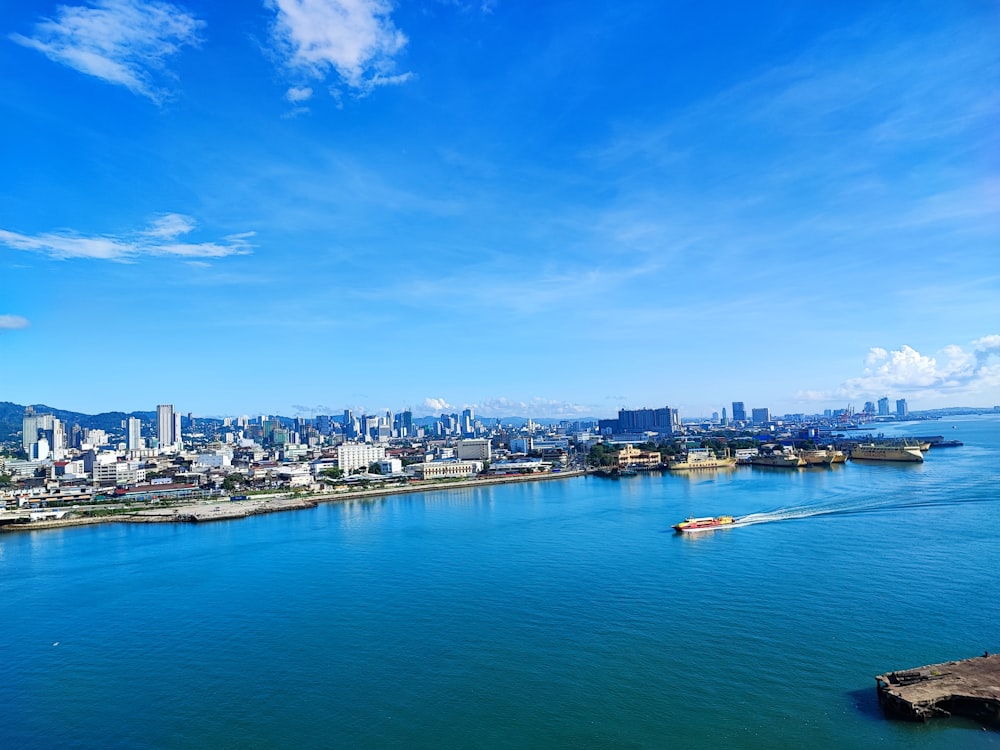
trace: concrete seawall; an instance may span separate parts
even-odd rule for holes
[[[912,721],[925,721],[931,718],[958,716],[968,717],[989,726],[1000,729],[1000,655],[984,655],[980,657],[929,665],[901,671],[889,672],[876,677],[879,704],[887,716]]]

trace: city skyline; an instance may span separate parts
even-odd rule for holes
[[[500,2],[408,3],[270,0],[233,7],[188,1],[93,0],[14,5],[0,27],[0,131],[7,146],[0,181],[0,399],[88,411],[146,411],[164,403],[204,416],[401,411],[426,414],[474,409],[478,416],[609,417],[620,409],[670,406],[685,416],[706,416],[738,401],[776,413],[819,413],[889,397],[907,400],[910,410],[1000,404],[1000,275],[997,271],[1000,81],[994,31],[1000,12],[993,4],[915,2],[790,9],[730,5],[672,8],[653,2],[516,4]]]

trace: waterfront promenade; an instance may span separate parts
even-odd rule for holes
[[[493,485],[563,479],[585,475],[584,470],[568,470],[560,472],[451,480],[414,481],[403,485],[364,489],[347,488],[318,493],[300,494],[284,492],[250,496],[247,500],[233,501],[223,498],[212,498],[193,503],[126,508],[112,514],[97,516],[88,515],[84,512],[70,513],[63,518],[25,522],[14,521],[31,517],[26,510],[0,514],[0,532],[30,531],[109,523],[174,523],[234,520],[269,513],[314,508],[316,504],[422,492],[473,488]]]

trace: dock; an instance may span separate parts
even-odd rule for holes
[[[1000,655],[987,655],[892,672],[876,676],[878,700],[886,716],[911,721],[925,721],[931,718],[957,716],[970,718],[988,726],[1000,729]]]

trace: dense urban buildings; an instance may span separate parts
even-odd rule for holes
[[[113,493],[130,498],[210,496],[227,492],[290,488],[329,492],[336,483],[407,481],[546,472],[582,466],[592,447],[602,444],[615,453],[612,466],[655,467],[666,459],[654,446],[672,451],[696,449],[706,435],[717,441],[748,440],[753,444],[778,440],[817,439],[838,429],[910,416],[906,399],[895,400],[895,414],[888,414],[889,396],[884,396],[857,413],[850,407],[817,415],[794,414],[775,417],[767,407],[754,407],[748,416],[743,402],[733,401],[731,421],[725,408],[708,418],[683,420],[676,407],[620,409],[615,419],[537,422],[530,419],[509,422],[477,418],[473,408],[415,419],[411,411],[331,415],[289,418],[267,415],[195,420],[191,414],[184,417],[170,404],[160,404],[151,412],[134,413],[104,428],[66,424],[53,414],[24,408],[19,439],[0,459],[0,476],[9,478],[0,487],[0,508],[87,502]]]

